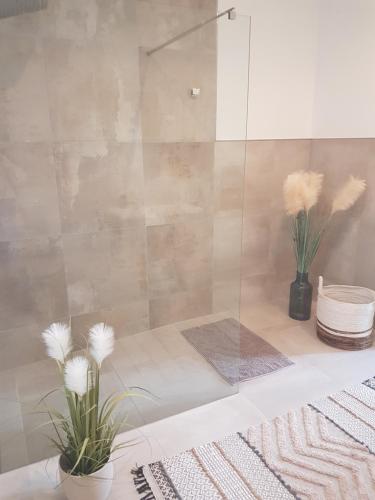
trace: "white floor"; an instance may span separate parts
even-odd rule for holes
[[[115,463],[116,475],[110,500],[129,500],[138,498],[133,486],[129,470],[136,464],[141,465],[218,438],[284,412],[289,409],[314,400],[375,375],[375,347],[365,351],[351,352],[340,351],[324,345],[316,338],[313,322],[298,323],[288,318],[283,307],[276,305],[257,304],[243,311],[241,321],[285,354],[293,361],[294,365],[269,375],[241,384],[240,393],[180,414],[144,426],[124,434],[120,439],[138,438],[139,443],[125,452]],[[63,495],[59,488],[54,488],[57,483],[56,472],[56,459],[51,459],[0,475],[0,498],[6,500],[31,500],[64,499]]]

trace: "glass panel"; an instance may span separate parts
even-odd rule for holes
[[[117,337],[115,352],[103,367],[102,397],[126,387],[140,386],[155,394],[154,400],[139,398],[125,402],[122,409],[129,412],[129,424],[136,427],[235,393],[238,389],[239,323],[240,269],[243,177],[245,162],[249,33],[249,18],[240,16],[233,22],[225,15],[149,56],[146,51],[217,14],[216,2],[168,2],[154,0],[90,2],[50,0],[47,10],[0,19],[0,180],[2,188],[0,202],[1,295],[0,410],[0,467],[3,472],[55,454],[45,435],[53,435],[44,414],[34,412],[41,397],[61,384],[54,362],[46,357],[39,333],[54,321],[70,322],[77,351],[85,347],[87,329],[101,320],[113,326]],[[65,401],[58,391],[49,396],[49,404],[63,410]]]

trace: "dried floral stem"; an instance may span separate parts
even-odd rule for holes
[[[338,192],[333,200],[331,212],[328,217],[319,221],[314,220],[312,209],[318,201],[322,186],[322,175],[315,172],[295,172],[287,177],[284,184],[284,197],[287,214],[292,216],[292,224],[291,228],[293,241],[293,245],[297,266],[297,271],[303,274],[308,272],[320,246],[322,237],[334,214],[339,211],[346,210],[354,205],[365,189],[366,185],[365,181],[352,176],[348,180]]]

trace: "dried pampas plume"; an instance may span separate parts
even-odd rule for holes
[[[112,327],[108,326],[103,323],[100,323],[95,325],[90,329],[89,334],[90,348],[90,352],[92,356],[98,365],[101,366],[103,360],[113,352],[114,344],[114,332]]]
[[[84,396],[88,390],[88,386],[89,374],[88,376],[89,364],[88,359],[82,356],[78,356],[71,359],[66,363],[65,368],[65,384],[67,389],[75,393],[80,397]]]
[[[332,215],[338,211],[343,211],[348,209],[353,206],[358,199],[365,190],[366,188],[366,182],[362,179],[352,176],[351,175],[349,179],[338,192],[333,200],[331,214]]]
[[[71,333],[70,329],[67,325],[60,323],[52,323],[42,334],[43,339],[47,349],[47,354],[52,358],[59,362],[59,363],[64,364],[65,360],[71,351],[72,350]]]
[[[309,172],[299,171],[288,175],[284,183],[284,199],[286,210],[288,215],[297,215],[302,210],[309,211],[317,202],[322,189],[323,175],[313,171]]]

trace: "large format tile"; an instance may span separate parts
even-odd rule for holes
[[[239,316],[240,297],[241,257],[242,225],[242,217],[237,215],[227,215],[222,216],[215,216],[214,221],[213,252],[213,312],[226,311],[230,310],[235,317]]]
[[[138,54],[136,44],[122,37],[117,41],[115,34],[113,39],[106,40],[48,39],[44,45],[51,122],[54,138],[59,141],[78,140],[112,139],[120,141],[133,141],[139,138],[139,122],[140,118],[139,105]],[[123,33],[127,33],[126,25],[123,25]]]
[[[55,149],[62,227],[63,233],[92,232],[108,229],[119,229],[136,220],[140,223],[144,223],[144,213],[142,159],[142,153],[139,145],[97,141],[95,142],[73,142],[57,145]]]
[[[214,147],[212,143],[192,143],[156,144],[144,143],[143,152],[145,186],[146,225],[159,225],[177,222],[182,218],[191,220],[212,213],[213,203],[213,185]]]
[[[23,326],[25,327],[16,328],[8,330],[0,331],[0,373],[2,374],[4,370],[13,369],[23,365],[33,363],[44,358],[45,356],[45,351],[40,334],[43,330],[42,326]]]
[[[157,437],[158,441],[165,450],[169,456],[179,453],[191,448],[211,441],[220,439],[235,432],[247,429],[250,425],[255,425],[262,421],[265,417],[259,409],[242,395],[240,394],[228,397],[185,412],[170,418],[160,421],[148,426]],[[185,432],[188,427],[191,432]]]
[[[365,179],[367,183],[367,189],[355,205],[346,212],[339,212],[335,214],[325,234],[314,268],[316,274],[323,274],[332,282],[361,285],[375,288],[375,274],[368,265],[368,259],[372,257],[368,250],[372,247],[371,229],[375,212],[374,195],[375,177],[374,173],[375,163],[374,157],[375,149],[375,141],[371,139],[326,139],[324,140],[312,140],[312,153],[311,166],[324,174],[323,210],[330,210],[332,199],[339,187],[348,179],[349,175],[354,175]]]
[[[148,142],[197,142],[214,141],[216,132],[216,53],[195,50],[175,50],[168,47],[149,56],[145,52],[141,52],[141,89],[142,95],[141,104],[143,141]],[[194,99],[190,93],[192,88],[200,88],[200,95]]]
[[[315,367],[297,365],[293,365],[276,372],[241,384],[240,393],[245,396],[268,418],[272,418],[284,413],[289,409],[297,408],[307,403],[321,398],[337,390],[337,384],[327,375]]]
[[[149,303],[150,327],[155,328],[159,326],[169,324],[191,318],[203,316],[212,312],[212,288],[192,289],[191,290],[181,291],[150,299]]]
[[[244,208],[245,214],[257,213],[262,211],[271,212],[280,212],[283,208],[283,198],[282,185],[284,180],[288,174],[298,170],[303,170],[309,168],[310,162],[310,156],[311,140],[268,140],[260,141],[252,140],[247,142],[245,186]]]
[[[125,303],[137,301],[146,297],[146,280],[144,226],[135,225],[119,231],[103,231],[98,233],[67,235],[63,237],[64,256],[70,314],[77,315],[122,307]]]
[[[147,252],[149,297],[154,299],[176,292],[210,287],[212,282],[212,220],[207,218],[190,222],[186,217],[186,222],[182,222],[171,225],[151,226],[147,227]]]
[[[46,22],[51,27],[49,36],[59,39],[82,41],[88,41],[95,40],[102,43],[113,43],[120,40],[133,40],[133,45],[136,38],[135,17],[135,6],[138,0],[128,0],[125,2],[117,0],[109,0],[105,2],[98,0],[84,0],[77,2],[74,0],[55,0],[52,2],[48,2],[48,8],[46,12],[49,18]]]
[[[113,327],[117,339],[121,337],[144,331],[149,329],[148,304],[147,298],[142,299],[125,303],[116,307],[108,309],[103,309],[93,312],[74,316],[71,318],[72,334],[75,340],[80,346],[84,346],[85,342],[81,336],[86,335],[89,330],[94,324],[103,322]]]
[[[2,180],[0,188],[0,241],[8,241],[43,236],[57,236],[60,232],[60,218],[57,197],[55,168],[51,149],[48,145],[40,143],[19,143],[15,144],[0,144],[0,176]]]
[[[243,248],[242,268],[245,279],[258,297],[273,295],[273,290],[276,284],[287,280],[292,281],[295,271],[295,261],[293,253],[289,220],[285,213],[283,197],[283,183],[288,174],[292,172],[309,168],[311,144],[311,140],[266,140],[262,141],[247,141],[245,184],[244,205]],[[255,281],[257,286],[252,286]]]
[[[246,154],[246,141],[217,141],[215,145],[214,178],[214,204],[216,216],[235,216],[242,217],[243,209],[244,182]]]
[[[0,142],[32,142],[49,140],[51,136],[48,103],[46,96],[46,87],[44,61],[40,42],[33,38],[3,34],[0,26],[0,66],[2,70],[0,74]]]
[[[139,43],[142,48],[151,49],[159,45],[189,29],[201,23],[204,19],[212,17],[216,12],[216,2],[185,2],[187,1],[172,2],[156,0],[138,0],[136,7]],[[216,51],[216,23],[212,23],[201,29],[196,31],[176,41],[169,45],[170,50],[195,49],[200,48],[200,51]]]
[[[140,386],[153,394],[153,398],[137,398],[133,400],[146,422],[151,422],[226,396],[236,392],[238,388],[229,386],[194,348],[189,344],[174,326],[168,326],[135,335],[121,340],[112,361],[113,367],[127,386]]]
[[[1,289],[0,313],[1,329],[6,330],[23,326],[28,327],[48,324],[50,322],[67,318],[67,300],[63,260],[60,241],[55,239],[39,238],[37,239],[14,242],[0,242],[0,260],[2,264],[0,269]]]

